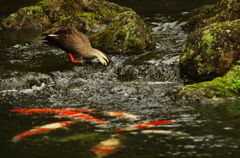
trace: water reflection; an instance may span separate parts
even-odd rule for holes
[[[0,37],[1,43],[0,48],[6,46],[7,44],[9,48],[9,46],[14,46],[16,48],[17,46],[20,47],[25,44],[31,42],[31,45],[37,44],[39,43],[37,37],[39,37],[40,34],[46,30],[47,29],[5,29],[7,30],[3,29],[5,30],[0,30],[1,38]]]

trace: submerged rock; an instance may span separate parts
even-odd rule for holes
[[[239,99],[240,83],[240,67],[236,66],[235,68],[222,77],[220,77],[216,78],[211,81],[207,81],[184,86],[173,90],[169,93],[173,100],[179,102],[200,102],[202,103],[207,102],[205,103],[214,102],[221,102],[229,100],[234,100]]]
[[[3,79],[1,79],[0,84],[0,91],[9,90],[7,91],[16,90],[24,90],[38,87],[42,87],[43,85],[53,83],[53,82],[52,78],[48,75],[40,73],[30,72],[28,73],[26,73],[20,76]]]

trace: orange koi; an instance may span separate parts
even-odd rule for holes
[[[13,137],[13,140],[11,141],[15,142],[19,140],[24,137],[29,136],[36,134],[48,132],[52,130],[60,128],[73,124],[75,122],[67,121],[62,121],[64,122],[59,122],[47,124],[42,126],[39,126],[28,131],[26,131],[17,135],[18,136]]]
[[[117,129],[118,130],[114,130],[114,132],[126,131],[130,131],[139,129],[144,128],[149,128],[153,127],[157,125],[166,124],[166,123],[177,122],[174,120],[160,120],[162,121],[158,121],[148,122],[144,123],[129,127]]]
[[[113,112],[105,112],[106,115],[110,116],[119,117],[123,117],[129,119],[136,120],[137,118],[137,116],[129,113],[117,111]]]
[[[55,110],[53,109],[13,109],[9,111],[12,112],[16,112],[21,113],[25,115],[34,114],[35,113],[39,114],[46,113],[54,113]]]
[[[9,111],[14,112],[16,112],[21,113],[25,115],[34,114],[50,113],[59,113],[61,111],[69,111],[84,112],[92,112],[97,110],[95,109],[14,109]]]
[[[106,156],[108,156],[108,155],[113,153],[116,152],[120,144],[120,141],[117,139],[108,139],[104,141],[99,142],[101,143],[91,148],[91,152],[92,150],[98,157],[99,158]]]
[[[66,110],[62,110],[58,112],[57,111],[58,116],[62,117],[66,117],[74,119],[80,119],[88,122],[99,123],[108,123],[108,121],[105,121],[100,119],[94,118],[94,117],[90,115],[77,112],[73,111]]]

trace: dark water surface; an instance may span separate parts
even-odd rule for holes
[[[0,37],[0,116],[0,123],[1,127],[0,134],[0,158],[57,158],[71,158],[75,157],[88,158],[100,157],[123,158],[187,157],[192,158],[200,157],[225,158],[239,158],[240,134],[240,106],[240,101],[218,104],[199,105],[195,103],[185,104],[175,104],[166,94],[175,87],[183,85],[187,80],[180,73],[178,65],[179,59],[184,42],[188,35],[181,27],[185,22],[189,11],[201,5],[215,3],[216,0],[195,1],[189,0],[128,0],[117,1],[113,1],[125,6],[131,7],[141,15],[152,30],[157,42],[155,50],[141,55],[119,55],[108,54],[112,62],[108,67],[102,66],[96,59],[88,60],[80,64],[70,64],[68,57],[63,51],[38,43],[38,36],[44,30],[0,30]],[[107,126],[81,121],[75,121],[76,123],[66,128],[58,129],[47,133],[30,136],[13,143],[12,138],[20,133],[31,129],[35,127],[55,122],[72,120],[68,118],[62,118],[56,117],[52,114],[38,114],[26,115],[10,112],[11,109],[20,109],[23,108],[72,109],[98,109],[98,112],[88,113],[96,118],[109,121]],[[156,121],[159,120],[176,120],[176,122],[151,128],[155,130],[165,130],[165,134],[149,133],[143,133],[142,129],[115,133],[115,129],[126,127],[149,121]],[[31,5],[32,1],[25,1],[19,5],[20,1],[12,1],[4,4],[1,0],[2,17],[24,5]],[[138,120],[129,120],[122,118],[106,116],[104,113],[110,111],[121,111],[131,113],[138,116]],[[101,146],[109,140],[114,140],[118,142],[117,149],[112,148],[113,153],[107,155],[110,151],[106,149],[96,155],[96,146]]]

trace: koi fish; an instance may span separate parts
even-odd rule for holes
[[[78,119],[83,120],[88,122],[99,123],[108,123],[108,121],[105,121],[100,119],[94,118],[94,117],[90,115],[77,112],[73,111],[66,110],[62,110],[58,112],[57,111],[58,116],[62,117],[66,117],[74,119]]]
[[[158,121],[148,122],[144,123],[129,127],[117,129],[118,130],[114,130],[114,132],[126,131],[130,131],[139,129],[144,128],[149,128],[153,127],[157,125],[169,123],[173,122],[177,122],[174,120],[160,120],[162,121]]]
[[[59,113],[61,111],[69,111],[84,112],[92,112],[97,110],[95,109],[14,109],[9,111],[14,112],[16,112],[21,113],[25,115],[34,114],[50,113]]]
[[[90,112],[88,113],[93,112],[98,110],[96,109],[65,109],[67,110],[79,112]]]
[[[95,109],[14,109],[10,111],[13,112],[17,112],[21,113],[25,115],[34,114],[48,113],[55,114],[61,117],[66,117],[74,119],[81,119],[85,121],[97,123],[107,123],[109,122],[99,119],[95,118],[92,116],[87,114],[79,113],[80,111],[83,112],[92,112],[97,110]]]
[[[34,114],[34,113],[38,114],[47,113],[54,113],[55,110],[53,109],[13,109],[9,111],[12,112],[16,112],[21,113],[25,115]]]
[[[117,111],[113,112],[105,112],[106,115],[110,116],[119,117],[123,117],[128,119],[135,120],[137,119],[137,116],[129,113]]]
[[[48,132],[52,130],[64,127],[74,123],[75,122],[67,121],[62,121],[64,122],[59,122],[47,124],[42,126],[39,126],[28,131],[26,131],[17,135],[18,136],[13,137],[13,140],[11,141],[15,142],[27,136],[31,136],[31,135],[43,133]]]
[[[152,134],[150,133],[157,134],[161,134],[175,136],[188,136],[189,134],[182,132],[178,131],[164,130],[143,130],[140,132],[148,134],[148,133]]]
[[[113,153],[116,152],[120,144],[120,141],[117,139],[108,139],[104,141],[99,142],[101,143],[91,148],[91,152],[92,150],[98,157],[99,158],[106,156],[108,156],[108,155]]]

